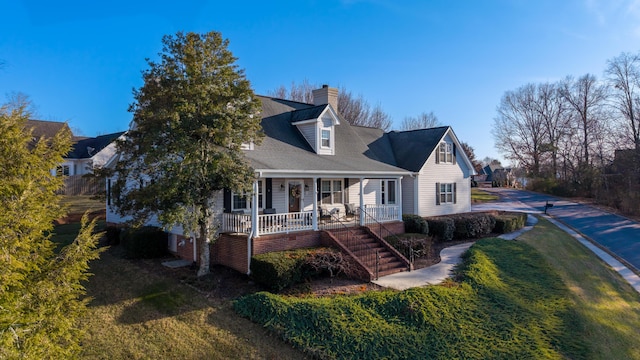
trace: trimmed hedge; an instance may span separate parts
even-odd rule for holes
[[[495,226],[496,221],[494,217],[487,213],[478,212],[480,213],[470,213],[460,214],[453,217],[455,226],[454,235],[454,239],[470,239],[477,238],[488,235],[491,233]]]
[[[522,228],[525,226],[527,218],[527,213],[509,212],[500,212],[493,216],[496,221],[494,229],[494,232],[501,234],[513,232]]]
[[[429,229],[428,224],[426,220],[418,215],[410,214],[403,214],[402,217],[405,227],[405,232],[409,233],[422,234],[429,234]]]
[[[108,245],[118,245],[120,242],[120,238],[121,228],[120,228],[116,226],[107,226],[105,230],[105,235],[107,242]]]
[[[438,242],[446,242],[454,240],[460,240],[480,238],[495,233],[500,234],[513,232],[524,227],[527,217],[527,213],[496,211],[489,212],[476,212],[426,218],[430,232],[429,235],[433,236]]]
[[[274,291],[280,291],[288,287],[314,276],[318,276],[326,272],[331,274],[331,276],[349,269],[346,258],[339,251],[329,248],[310,248],[287,251],[266,253],[253,256],[251,262],[251,270],[252,278],[257,282],[269,288]]]
[[[147,258],[155,258],[167,255],[168,234],[159,228],[151,226],[145,226],[137,229],[126,229],[120,232],[120,242],[123,246],[125,250],[125,256],[132,259]]]
[[[430,235],[435,237],[437,241],[444,242],[448,242],[454,240],[455,225],[454,218],[445,216],[443,217],[434,217],[426,219],[428,226],[430,230]]]
[[[409,260],[411,256],[411,251],[413,251],[414,255],[421,256],[428,254],[431,248],[431,241],[426,234],[412,233],[407,232],[407,233],[389,236],[383,239],[402,254]]]

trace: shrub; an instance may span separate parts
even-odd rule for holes
[[[410,250],[412,250],[417,257],[421,257],[427,255],[431,248],[431,240],[425,234],[413,233],[405,233],[386,237],[385,240],[388,243],[401,253],[408,259],[410,259]]]
[[[493,232],[501,234],[508,233],[518,230],[524,227],[526,223],[527,215],[526,213],[510,212],[499,212],[494,215],[495,221],[495,226]]]
[[[120,235],[120,240],[125,250],[126,257],[135,259],[142,258],[155,258],[164,256],[167,252],[167,244],[168,238],[167,233],[156,227],[150,226],[145,226],[137,229],[127,229],[122,231]]]
[[[402,217],[405,227],[405,231],[408,233],[425,234],[429,234],[429,229],[427,221],[423,218],[418,215],[410,214],[403,214]]]
[[[428,226],[430,230],[430,235],[434,236],[437,240],[441,242],[445,242],[452,241],[454,237],[455,225],[454,220],[450,217],[433,217],[426,219]]]
[[[120,228],[116,226],[107,226],[105,230],[105,235],[107,242],[108,245],[118,245],[120,242],[120,238],[121,228]]]
[[[488,213],[467,213],[465,214],[461,214],[453,217],[455,226],[454,235],[454,239],[473,239],[488,235],[491,233],[495,226],[496,219]]]
[[[274,291],[280,291],[290,286],[303,281],[311,277],[320,275],[325,273],[334,276],[341,273],[351,275],[353,270],[352,263],[340,252],[336,250],[328,248],[317,248],[313,249],[301,249],[289,251],[274,252],[257,255],[252,257],[251,266],[251,271],[253,279],[257,282],[268,287]]]

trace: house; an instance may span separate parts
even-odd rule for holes
[[[114,157],[116,151],[115,140],[124,134],[124,131],[115,133],[93,137],[88,137],[72,136],[73,145],[71,150],[64,158],[57,168],[51,170],[52,175],[65,176],[65,188],[67,193],[94,193],[98,190],[104,189],[104,182],[96,179],[81,179],[81,176],[93,173],[94,169],[106,166]],[[36,139],[43,137],[48,138],[52,138],[59,132],[65,130],[71,132],[67,123],[50,121],[34,120],[27,120],[27,129],[31,129],[33,138]],[[78,189],[78,191],[69,191],[73,189]]]
[[[388,234],[405,232],[401,214],[417,214],[421,216],[442,215],[470,211],[470,176],[474,174],[473,166],[460,148],[460,143],[451,127],[387,132],[377,129],[351,125],[340,116],[337,105],[338,90],[326,86],[313,92],[314,104],[309,104],[262,96],[262,126],[265,136],[260,145],[249,143],[242,147],[257,177],[251,194],[239,194],[226,191],[219,194],[215,203],[224,206],[221,222],[221,235],[212,248],[212,262],[228,266],[242,272],[249,272],[251,255],[324,244],[336,246],[355,259],[369,278],[405,269],[411,265],[382,239]],[[182,236],[179,228],[170,234],[169,249],[181,257],[198,261],[194,240]],[[108,190],[107,222],[116,224],[124,222],[114,210]],[[377,257],[377,272],[373,269]]]
[[[515,176],[514,176],[511,168],[506,168],[502,167],[499,163],[495,163],[491,162],[493,163],[487,165],[482,168],[482,173],[473,176],[472,179],[477,182],[479,187],[492,187],[513,186],[515,183]]]

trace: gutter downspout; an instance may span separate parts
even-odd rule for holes
[[[258,218],[259,211],[258,210],[258,181],[254,179],[253,188],[252,203],[251,214],[252,212],[251,221],[251,230],[248,236],[247,241],[247,275],[250,275],[251,271],[250,269],[252,253],[252,238],[255,236],[259,236],[259,231],[258,227],[259,223]]]
[[[250,275],[251,273],[250,264],[251,266],[252,248],[252,239],[254,234],[253,229],[252,230],[249,234],[247,240],[247,270],[246,275]]]

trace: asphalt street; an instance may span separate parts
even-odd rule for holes
[[[554,205],[546,211],[551,216],[563,222],[602,246],[617,256],[621,258],[636,268],[640,270],[640,223],[627,218],[603,211],[590,206],[573,202],[547,195],[512,189],[484,189],[493,192],[497,192],[504,197],[500,202],[483,204],[473,207],[474,210],[480,210],[484,207],[501,209],[499,208],[532,212],[528,207],[532,208],[536,212],[543,212],[547,201]]]

